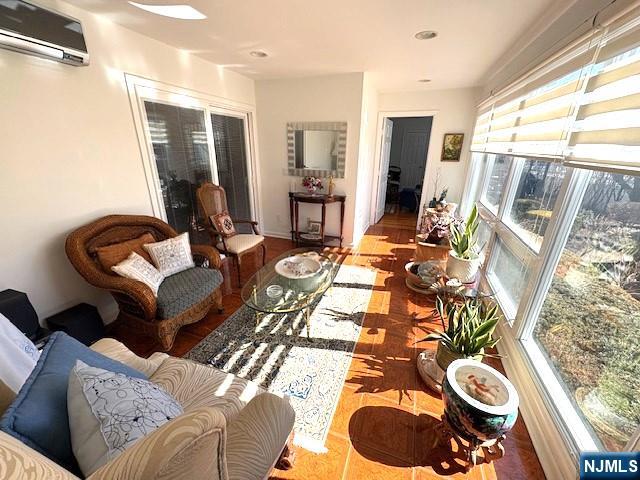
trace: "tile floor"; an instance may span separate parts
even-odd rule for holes
[[[320,456],[298,448],[295,468],[286,472],[274,470],[271,479],[365,479],[369,480],[454,478],[459,479],[543,479],[544,475],[524,423],[520,418],[505,442],[506,456],[493,464],[481,464],[468,473],[464,472],[462,460],[452,452],[452,446],[439,444],[434,433],[443,410],[441,399],[427,389],[417,374],[415,362],[418,352],[435,345],[415,342],[426,335],[433,302],[426,297],[409,291],[404,285],[404,265],[413,257],[415,216],[401,213],[384,217],[377,225],[371,227],[359,245],[351,251],[344,249],[346,263],[374,267],[378,273],[363,327],[336,411],[326,445],[329,452]],[[233,277],[234,292],[224,298],[224,314],[210,314],[199,323],[182,328],[170,354],[181,356],[219,325],[242,304],[236,281]],[[150,339],[132,335],[121,325],[116,325],[112,333],[140,355],[147,356],[158,348]],[[268,259],[293,247],[288,240],[267,238]],[[256,267],[248,261],[242,274],[246,279]],[[500,361],[493,365],[501,369]]]

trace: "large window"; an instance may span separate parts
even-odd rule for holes
[[[473,157],[462,207],[466,214],[475,201],[483,221],[477,238],[486,247],[482,283],[491,288],[507,320],[499,328],[504,341],[498,346],[508,352],[506,363],[526,400],[525,419],[537,438],[544,438],[550,442],[541,446],[543,466],[563,461],[563,476],[553,469],[555,478],[574,477],[577,452],[587,450],[637,450],[640,439],[640,30],[640,6],[574,42],[571,49],[547,60],[481,105],[472,142]]]
[[[507,223],[511,225],[530,246],[538,251],[552,215],[554,205],[560,190],[566,168],[561,165],[547,161],[533,160],[525,160],[521,172],[514,199],[507,205],[508,211],[505,217]]]
[[[512,319],[515,315],[523,293],[524,288],[529,278],[529,273],[526,260],[521,259],[513,252],[509,248],[502,240],[498,239],[492,252],[492,257],[489,263],[488,276],[490,283],[501,301],[503,309],[508,318]]]
[[[490,155],[488,159],[488,164],[489,174],[482,195],[482,201],[489,209],[495,213],[497,212],[504,190],[506,180],[508,176],[511,163],[511,157],[504,155]]]
[[[533,337],[543,351],[569,398],[597,436],[606,450],[623,450],[640,424],[640,177],[600,172],[593,172],[558,263],[534,331]]]

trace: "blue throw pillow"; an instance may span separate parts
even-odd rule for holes
[[[92,350],[63,332],[55,332],[47,342],[34,369],[20,390],[16,398],[0,420],[0,430],[16,438],[73,473],[82,476],[72,450],[70,431],[67,409],[67,392],[69,375],[77,360],[96,367],[137,378],[148,379],[144,374],[121,363]]]

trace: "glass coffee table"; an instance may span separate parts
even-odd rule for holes
[[[287,252],[271,260],[250,278],[241,289],[241,298],[245,304],[256,312],[256,326],[260,323],[263,314],[275,314],[292,313],[304,311],[307,335],[310,339],[310,307],[331,287],[339,268],[338,255],[333,253],[318,251],[308,248],[298,248]],[[319,263],[318,270],[313,273],[301,273],[305,278],[291,278],[282,274],[284,265],[302,261],[308,258]]]

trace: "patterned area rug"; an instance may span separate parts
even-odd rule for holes
[[[287,394],[296,413],[294,444],[317,453],[327,451],[324,446],[352,355],[360,333],[362,323],[371,295],[376,273],[368,268],[342,265],[331,289],[312,307],[310,341],[307,337],[304,313],[264,315],[256,327],[256,312],[245,306],[241,307],[220,326],[187,354],[185,358],[211,365],[222,370],[253,381],[274,394]]]

